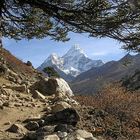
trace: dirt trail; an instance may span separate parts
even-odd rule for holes
[[[30,108],[32,107],[28,107],[24,108],[26,107],[12,108],[5,108],[2,110],[0,110],[0,140],[17,140],[21,137],[20,136],[19,134],[10,133],[5,131],[6,130],[14,123],[21,123],[21,125],[23,121],[31,116],[38,116],[39,114],[41,115],[43,114],[42,110],[43,111],[44,106],[40,104],[40,106],[38,107]]]

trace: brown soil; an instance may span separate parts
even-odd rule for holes
[[[39,102],[38,101],[38,106],[34,107],[19,107],[9,108],[7,107],[2,110],[0,110],[0,140],[13,140],[11,139],[16,140],[17,138],[17,140],[21,138],[22,136],[22,135],[15,133],[13,133],[6,131],[12,124],[17,123],[25,125],[23,123],[24,119],[25,120],[31,116],[36,116],[40,115],[38,114],[43,115],[43,114],[42,110],[43,112],[44,107],[43,103]]]

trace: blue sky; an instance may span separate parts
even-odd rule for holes
[[[108,38],[104,38],[100,39],[88,37],[86,34],[82,34],[70,33],[69,35],[71,39],[70,40],[70,41],[64,43],[62,42],[58,42],[48,39],[50,38],[45,38],[40,40],[34,39],[29,41],[24,39],[20,41],[16,42],[15,40],[11,40],[4,38],[3,41],[4,47],[17,57],[25,62],[28,60],[30,60],[34,66],[34,67],[38,67],[51,53],[56,53],[61,56],[65,54],[74,44],[79,44],[80,46],[84,51],[87,56],[92,59],[100,59],[104,61],[105,62],[113,60],[117,60],[124,56],[127,52],[122,49],[120,49],[122,45],[118,42],[114,40]]]

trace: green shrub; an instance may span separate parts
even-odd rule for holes
[[[59,78],[60,76],[57,72],[53,67],[47,67],[42,70],[46,73],[48,73],[46,74],[50,77],[55,77]]]

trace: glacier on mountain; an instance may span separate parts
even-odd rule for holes
[[[78,46],[80,45],[74,45],[64,56],[60,57],[55,53],[52,54],[42,63],[40,67],[38,67],[39,70],[43,70],[46,67],[51,66],[56,68],[63,72],[67,75],[71,75],[71,76],[75,77],[81,73],[86,71],[92,68],[93,67],[98,67],[104,64],[103,63],[101,60],[93,60],[87,57],[87,55],[85,55],[83,50]]]

